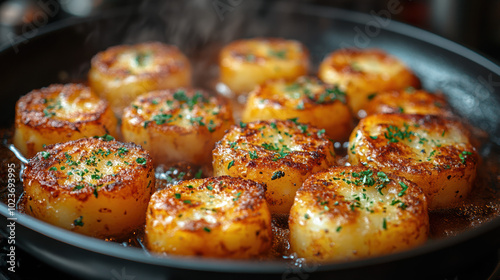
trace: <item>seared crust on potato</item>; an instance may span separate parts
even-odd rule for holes
[[[426,198],[422,190],[413,183],[401,177],[360,166],[354,167],[334,167],[310,176],[298,191],[289,217],[290,239],[291,248],[298,256],[310,261],[325,262],[344,261],[388,254],[408,249],[424,243],[427,239],[429,228],[429,221]]]
[[[452,117],[453,115],[452,111],[448,104],[446,98],[443,94],[439,93],[434,94],[424,90],[417,90],[411,87],[406,89],[382,92],[375,94],[371,100],[366,105],[364,109],[367,115],[386,113],[420,114],[425,115],[440,115],[446,117]]]
[[[113,237],[120,238],[127,236],[133,230],[144,224],[145,220],[147,205],[155,185],[155,177],[152,161],[148,153],[139,146],[132,143],[121,143],[114,140],[107,134],[102,138],[85,138],[73,141],[51,145],[31,158],[23,175],[23,182],[26,199],[26,209],[27,213],[43,221],[78,233],[101,238]]]
[[[324,130],[320,130],[307,125],[294,122],[290,120],[277,120],[273,121],[260,121],[243,124],[239,127],[233,126],[216,145],[213,151],[213,167],[215,176],[226,175],[254,180],[267,185],[266,198],[272,213],[288,214],[296,191],[308,176],[323,169],[330,167],[334,162],[335,157],[333,145],[324,135]]]
[[[249,122],[258,120],[287,119],[297,118],[299,122],[313,125],[318,128],[324,129],[328,137],[337,141],[342,141],[347,140],[352,129],[353,125],[352,115],[349,108],[346,104],[346,94],[337,87],[331,85],[325,84],[315,77],[308,77],[304,76],[292,81],[287,81],[283,79],[277,80],[270,80],[259,86],[255,90],[251,92],[246,103],[242,118],[243,122]]]
[[[248,93],[258,85],[269,79],[275,79],[280,78],[293,79],[307,74],[309,67],[309,52],[303,44],[294,40],[287,40],[279,38],[254,38],[250,39],[244,39],[235,41],[227,45],[221,50],[219,59],[220,73],[220,81],[230,88],[233,93],[238,94]]]
[[[191,67],[188,59],[177,47],[156,42],[151,42],[133,45],[122,45],[112,47],[95,55],[92,59],[91,66],[88,77],[89,84],[94,90],[98,94],[109,101],[113,110],[117,116],[121,116],[123,108],[127,107],[138,95],[155,90],[191,86]]]
[[[211,164],[211,152],[216,142],[222,138],[226,130],[234,124],[231,107],[226,100],[218,96],[211,96],[203,90],[178,88],[180,89],[155,91],[140,96],[128,107],[124,111],[122,122],[122,133],[125,140],[141,144],[145,149],[150,151],[155,163],[170,163],[185,162],[199,164]]]
[[[427,196],[429,207],[433,209],[448,208],[463,200],[472,189],[479,157],[477,151],[470,143],[467,131],[459,121],[431,115],[380,114],[367,117],[361,120],[351,135],[348,150],[350,164],[356,165],[361,164],[404,177],[414,182],[423,189]]]
[[[346,92],[349,97],[349,104],[352,110],[355,114],[366,105],[371,95],[378,92],[405,88],[410,86],[417,88],[420,86],[420,81],[403,62],[381,50],[375,49],[341,49],[331,53],[320,63],[318,75],[324,82],[337,85]]]
[[[86,86],[79,84],[53,84],[48,87],[34,90],[20,98],[16,104],[15,129],[13,140],[15,146],[27,157],[31,157],[43,149],[43,146],[92,136],[105,134],[116,135],[117,129],[117,120],[110,108],[108,102],[98,97]]]
[[[146,232],[147,248],[153,252],[180,255],[205,256],[223,258],[236,258],[240,259],[260,256],[268,251],[272,242],[271,216],[265,200],[265,186],[255,182],[226,176],[212,178],[187,180],[157,192],[152,196],[147,213]]]

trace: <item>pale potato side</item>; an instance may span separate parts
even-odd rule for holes
[[[298,122],[309,124],[321,129],[325,129],[326,134],[329,138],[339,141],[347,140],[353,127],[353,119],[349,108],[346,104],[346,98],[345,93],[338,88],[332,85],[325,84],[315,77],[302,76],[295,80],[287,81],[283,79],[277,80],[270,80],[259,86],[255,90],[251,92],[246,103],[241,121],[248,122],[260,120],[285,119],[297,118]]]
[[[354,114],[364,107],[374,93],[391,90],[402,89],[410,86],[417,88],[420,86],[420,81],[408,67],[403,62],[379,49],[340,49],[329,54],[321,63],[319,67],[318,74],[319,78],[327,83],[338,85],[341,89],[345,90],[349,98],[349,104]]]
[[[477,151],[471,144],[468,136],[468,132],[460,122],[442,117],[433,115],[381,114],[369,116],[361,120],[351,135],[348,150],[349,162],[354,165],[362,164],[404,177],[415,183],[425,191],[430,209],[439,209],[453,207],[467,196],[473,187],[479,157]]]
[[[97,135],[109,134],[115,136],[117,132],[117,120],[110,108],[108,102],[96,96],[89,87],[79,84],[54,84],[47,87],[35,90],[20,98],[16,104],[15,127],[13,142],[17,149],[26,157],[31,157],[44,148],[42,146]]]
[[[294,122],[290,120],[276,120],[274,121],[259,121],[232,127],[217,144],[213,152],[213,168],[215,176],[226,175],[253,180],[267,184],[266,198],[272,213],[283,214],[288,214],[296,191],[307,177],[312,174],[333,165],[335,158],[333,145],[325,136],[323,131],[307,125]]]
[[[221,97],[211,96],[205,90],[179,88],[174,90],[155,91],[139,96],[129,107],[125,108],[121,127],[124,140],[140,144],[147,150],[150,151],[155,163],[163,163],[167,164],[181,162],[200,164],[211,164],[211,152],[216,142],[222,138],[226,130],[234,124],[231,107],[227,101]]]
[[[280,38],[254,38],[238,40],[230,43],[221,50],[219,58],[220,76],[220,81],[230,88],[234,94],[245,94],[251,91],[258,85],[269,79],[275,79],[280,78],[293,79],[307,74],[309,67],[309,52],[303,44],[294,40],[287,40]]]
[[[157,192],[152,197],[148,209],[145,235],[148,249],[156,253],[238,259],[243,259],[261,256],[270,249],[272,240],[271,217],[265,198],[265,186],[255,182],[226,176],[187,180]]]
[[[182,87],[186,87],[191,85],[191,67],[188,58],[175,46],[165,44],[157,42],[151,42],[132,45],[122,45],[112,47],[95,55],[91,61],[91,67],[88,76],[89,84],[97,94],[109,101],[116,116],[121,116],[123,109],[127,106],[138,96],[149,91]]]
[[[298,256],[309,261],[324,262],[335,262],[353,260],[398,252],[426,243],[429,231],[429,221],[426,198],[422,190],[406,179],[364,167],[356,167],[334,167],[310,176],[298,191],[289,217],[290,239],[291,248]]]
[[[23,183],[26,200],[26,213],[51,224],[79,233],[100,238],[124,238],[145,223],[146,211],[151,194],[155,187],[155,177],[152,161],[147,151],[132,143],[119,143],[107,135],[102,138],[85,138],[73,141],[51,145],[31,158],[23,174]]]
[[[452,111],[444,95],[440,93],[433,93],[423,90],[418,90],[410,87],[405,89],[382,92],[375,94],[367,104],[364,109],[366,115],[370,115],[384,113],[422,114],[423,115],[440,115],[446,117],[452,117],[453,115]]]

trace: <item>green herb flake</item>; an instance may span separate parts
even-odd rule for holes
[[[233,201],[238,201],[242,193],[241,191],[237,193],[235,198],[233,198]]]
[[[318,131],[317,134],[318,137],[322,137],[325,133],[325,129],[322,129]]]
[[[408,189],[408,186],[403,182],[399,182],[399,183],[402,188],[402,189],[398,194],[399,197],[401,197],[405,194],[407,189]]]
[[[249,152],[249,157],[252,159],[257,159],[260,157],[258,156],[256,151],[249,151],[248,154]]]
[[[136,159],[136,162],[139,164],[144,165],[148,162],[147,161],[145,158],[141,157],[140,157]]]
[[[201,170],[200,168],[194,176],[195,179],[200,179],[202,176],[203,172],[202,168]]]
[[[172,121],[172,114],[160,114],[153,116],[152,121],[154,121],[157,125],[161,125]],[[146,127],[146,124],[145,125]]]
[[[269,50],[269,55],[272,56],[282,59],[285,59],[286,57],[286,50],[271,50],[273,49]]]
[[[278,171],[274,172],[271,178],[271,180],[275,180],[280,178],[286,175],[285,174],[284,172],[280,170],[281,171]]]
[[[227,169],[229,170],[233,165],[234,167],[234,160],[230,161],[232,162],[229,162]]]
[[[82,226],[84,225],[83,221],[83,217],[81,215],[80,217],[74,220],[74,224],[75,228],[77,226]]]
[[[107,142],[115,140],[116,139],[112,136],[108,134],[104,134],[103,136],[94,136],[93,138],[99,139]]]

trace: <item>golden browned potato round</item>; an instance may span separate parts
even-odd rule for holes
[[[324,130],[320,130],[307,125],[294,122],[290,120],[277,120],[273,121],[259,121],[241,125],[240,127],[234,126],[228,131],[222,140],[217,143],[213,153],[213,169],[216,176],[225,175],[246,178],[267,184],[266,198],[272,213],[288,214],[296,191],[308,176],[323,169],[330,167],[334,163],[335,157],[333,145],[324,135]]]
[[[427,239],[429,228],[429,221],[426,198],[422,190],[413,183],[401,177],[393,176],[386,173],[360,166],[358,167],[335,167],[315,174],[309,177],[298,191],[289,217],[290,239],[291,248],[298,256],[311,261],[323,262],[344,261],[388,254],[408,249],[424,243]]]
[[[326,135],[330,138],[339,141],[347,140],[352,129],[353,125],[352,115],[349,108],[346,104],[346,97],[344,92],[334,86],[325,84],[316,78],[303,76],[293,81],[277,80],[270,80],[259,86],[249,95],[243,114],[242,121],[247,122],[261,120],[284,119],[296,118],[299,122],[313,125],[318,128],[325,129]]]
[[[153,252],[179,255],[206,256],[222,258],[244,258],[257,257],[268,251],[271,246],[272,237],[271,224],[271,216],[264,197],[265,186],[252,181],[226,176],[212,178],[187,180],[157,192],[153,195],[147,211],[146,234],[147,246],[149,250]]]
[[[60,143],[48,146],[29,161],[23,176],[23,182],[26,199],[26,212],[31,215],[43,221],[78,233],[101,238],[113,237],[122,238],[145,223],[146,210],[152,192],[155,186],[155,178],[152,161],[147,151],[132,143],[123,144],[114,140],[107,135],[101,138],[85,138],[64,143]]]
[[[420,86],[419,80],[405,64],[396,58],[385,53],[384,51],[376,49],[367,49],[363,50],[353,49],[341,49],[330,54],[324,59],[320,65],[318,75],[324,82],[339,85],[340,88],[345,90],[349,98],[349,104],[353,112],[356,113],[365,106],[373,94],[378,92],[405,88],[410,86],[415,88]]]
[[[150,91],[156,90],[190,86],[191,84],[191,67],[188,59],[177,47],[156,42],[152,42],[133,45],[123,45],[112,47],[95,55],[92,59],[88,78],[89,84],[94,90],[98,94],[109,101],[114,112],[118,117],[122,115],[123,109],[127,106],[139,95]]]
[[[86,86],[79,84],[69,84],[63,85],[55,84],[48,87],[32,91],[19,99],[16,105],[15,128],[13,143],[25,157],[31,157],[43,149],[43,146],[97,135],[109,134],[115,136],[117,131],[117,121],[107,102],[99,98]]]
[[[442,94],[435,94],[422,90],[417,90],[411,87],[404,89],[377,93],[373,97],[366,105],[364,109],[366,115],[370,115],[382,113],[398,113],[411,114],[434,115],[439,115],[452,118],[453,114],[444,95]]]
[[[222,138],[225,131],[231,127],[234,123],[230,106],[223,98],[211,96],[204,90],[179,88],[181,89],[156,91],[139,96],[131,105],[125,109],[122,121],[122,133],[124,139],[142,145],[146,150],[150,151],[155,163],[169,163],[184,162],[200,164],[211,164],[211,152],[216,142]]]
[[[354,165],[361,164],[404,177],[414,182],[423,189],[427,196],[429,207],[433,209],[448,208],[463,200],[472,189],[478,161],[478,153],[469,141],[468,134],[463,125],[457,121],[433,115],[379,114],[369,116],[361,120],[351,135],[348,149],[349,161]]]
[[[221,50],[219,59],[220,73],[220,81],[230,88],[233,93],[238,94],[248,93],[258,85],[269,79],[285,78],[289,79],[293,79],[307,74],[309,67],[309,52],[303,44],[297,41],[278,38],[254,38],[234,41],[226,46]]]

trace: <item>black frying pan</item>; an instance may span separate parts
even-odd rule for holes
[[[208,87],[214,85],[210,82],[217,74],[214,66],[218,50],[225,44],[237,38],[260,36],[275,36],[300,40],[310,49],[314,69],[324,56],[331,51],[343,47],[376,47],[384,49],[406,62],[422,80],[423,87],[431,91],[440,90],[444,92],[455,109],[475,126],[487,132],[489,137],[480,150],[483,157],[494,158],[493,162],[498,165],[500,131],[500,68],[489,60],[461,46],[432,34],[397,22],[362,14],[322,7],[277,5],[270,9],[254,8],[254,2],[231,1],[242,6],[224,13],[222,17],[208,4],[209,11],[185,4],[183,10],[161,8],[115,11],[90,18],[67,21],[32,33],[0,51],[0,74],[1,80],[0,125],[10,128],[14,118],[14,105],[19,97],[33,89],[43,87],[53,83],[85,80],[91,57],[99,51],[113,45],[143,41],[156,40],[178,45],[193,61],[195,72],[195,85]],[[77,277],[93,279],[136,279],[207,278],[228,279],[237,278],[246,279],[265,278],[298,279],[322,278],[327,279],[404,278],[419,279],[446,276],[481,256],[495,254],[500,249],[500,216],[456,235],[442,239],[431,240],[423,246],[397,254],[338,264],[293,266],[286,261],[243,261],[151,256],[141,248],[126,248],[116,243],[108,242],[80,235],[55,227],[23,214],[16,213],[16,245],[43,261]],[[6,204],[0,203],[0,222],[2,233],[7,236],[8,210]],[[493,190],[500,191],[497,179]]]

